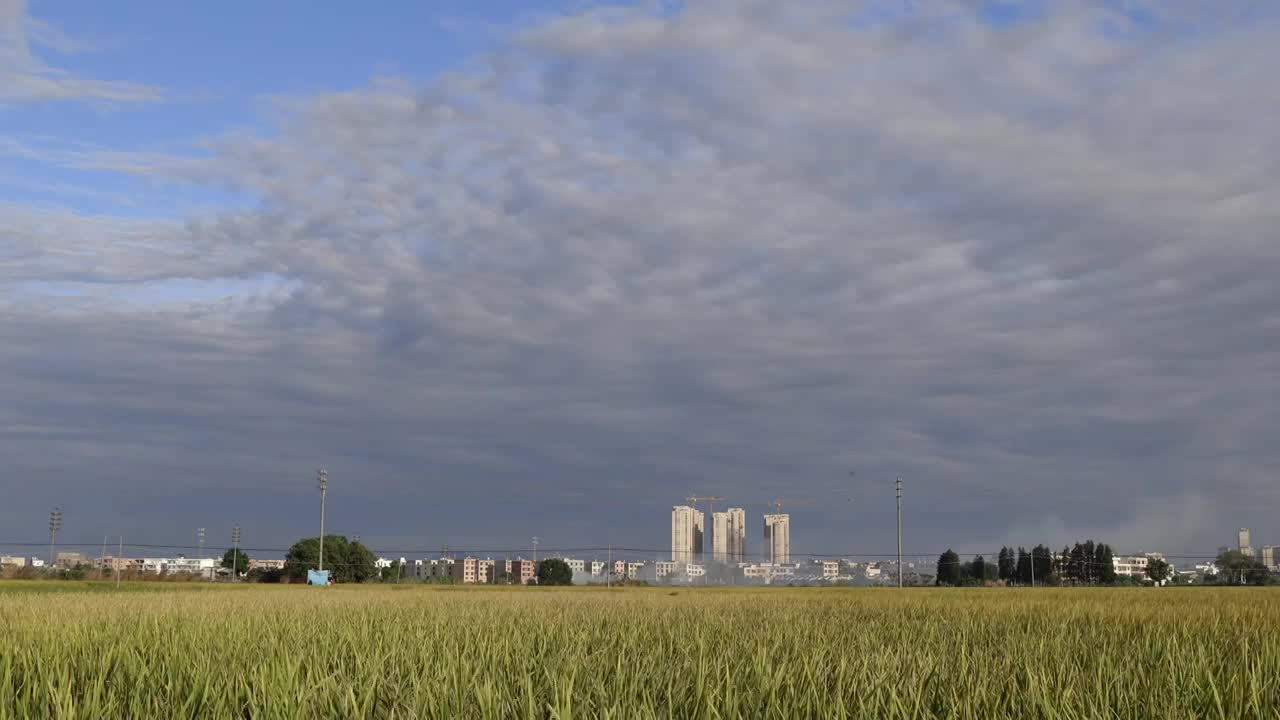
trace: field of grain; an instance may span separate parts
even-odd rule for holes
[[[86,586],[48,593],[49,584],[0,583],[0,718],[254,717],[259,718],[546,718],[599,717],[796,718],[801,717],[950,718],[1239,718],[1280,717],[1280,592],[1266,589],[893,590],[885,589],[439,589],[415,586],[313,588],[248,586],[115,591]]]

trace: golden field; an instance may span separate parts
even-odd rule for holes
[[[1280,591],[1263,588],[969,589],[442,588],[422,586],[178,586],[0,582],[0,718],[252,717],[257,718],[802,718],[1209,718],[1280,718]]]

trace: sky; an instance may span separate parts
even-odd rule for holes
[[[789,500],[795,554],[885,554],[895,550],[893,479],[904,480],[903,549],[919,556],[1098,538],[1121,550],[1210,555],[1249,525],[1256,544],[1280,544],[1280,241],[1279,10],[1269,2],[981,2],[693,0],[686,2],[383,2],[375,8],[320,3],[0,3],[0,546],[47,541],[50,508],[63,511],[62,543],[193,544],[200,526],[217,547],[239,523],[249,548],[275,549],[318,531],[317,467],[328,470],[327,528],[392,554],[439,548],[629,547],[658,555],[668,547],[670,508],[697,494],[748,510],[748,549],[759,552],[761,515],[775,497]]]

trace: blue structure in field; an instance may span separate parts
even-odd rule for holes
[[[329,584],[330,575],[330,571],[307,570],[307,583],[310,585],[317,585],[324,586]]]

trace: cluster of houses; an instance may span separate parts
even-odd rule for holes
[[[722,584],[827,583],[839,581],[874,583],[890,577],[892,563],[859,563],[846,560],[813,560],[795,563],[702,563],[677,561],[593,560],[559,557],[572,569],[574,584],[605,583],[611,581],[637,581],[668,584],[693,584],[707,582]],[[537,572],[535,561],[521,558],[500,560],[467,556],[412,560],[398,559],[406,576],[422,581],[444,581],[468,584],[527,584],[533,582]],[[379,557],[376,565],[381,568],[396,567],[397,560]]]
[[[118,572],[135,575],[190,575],[211,580],[231,573],[231,569],[221,568],[221,560],[216,558],[158,557],[136,557],[88,556],[78,552],[60,552],[56,554],[53,567],[63,570],[81,569],[111,573]],[[49,566],[47,561],[38,557],[0,556],[0,569],[45,568]],[[283,569],[285,560],[250,560],[246,568],[241,569],[241,573],[256,569]]]

